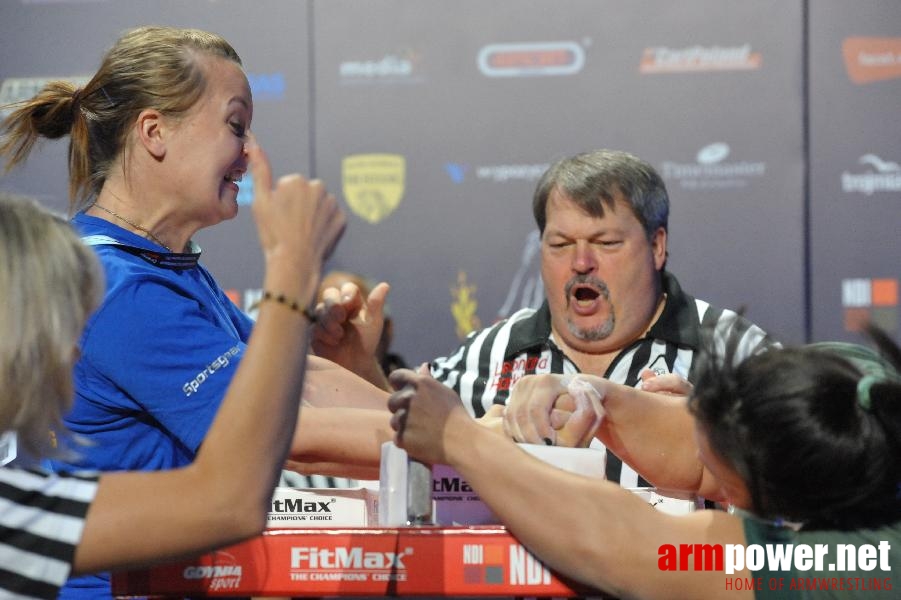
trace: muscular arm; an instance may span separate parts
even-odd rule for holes
[[[459,471],[513,534],[544,562],[556,571],[596,588],[628,597],[667,598],[721,598],[726,574],[714,571],[662,572],[658,566],[661,544],[743,543],[744,538],[740,520],[719,511],[701,511],[681,518],[658,512],[637,497],[613,483],[580,476],[560,470],[529,456],[506,438],[479,425],[468,416],[450,392],[432,380],[400,370],[390,378],[402,390],[393,395],[389,405],[394,414],[391,425],[398,430],[397,443],[415,457],[427,463],[449,464]],[[736,591],[736,598],[748,598],[741,593]]]
[[[317,474],[375,480],[379,479],[381,445],[393,438],[389,423],[390,413],[385,409],[379,410],[337,407],[325,409],[305,405],[293,440],[287,468],[305,474]],[[388,396],[382,391],[385,397],[384,407]]]
[[[338,407],[368,409],[387,411],[386,403],[389,394],[386,390],[371,383],[367,380],[346,368],[319,356],[312,355],[308,357],[307,376],[304,386],[303,399],[305,404],[318,407]]]
[[[694,420],[688,410],[685,397],[649,393],[626,386],[605,382],[607,393],[603,403],[605,416],[596,435],[607,447],[644,477],[660,488],[690,492],[697,492],[701,482],[702,466],[697,457],[697,448],[694,442]]]
[[[388,393],[346,369],[326,359],[311,355],[308,359],[308,368],[303,395],[304,409],[298,422],[286,468],[304,474],[320,474],[358,479],[379,480],[379,472],[381,445],[392,438],[387,407]]]
[[[381,444],[394,438],[389,422],[390,414],[387,409],[388,392],[376,386],[330,360],[311,355],[308,359],[308,367],[303,396],[304,409],[300,417],[286,468],[304,474],[320,474],[374,480],[379,478]],[[503,407],[496,405],[478,423],[500,430],[503,424],[499,416]]]
[[[575,403],[563,383],[567,376],[548,374],[527,376],[519,381],[513,391],[505,416],[505,430],[516,439],[535,443],[544,438],[560,440],[577,439],[585,432],[592,432],[607,447],[646,479],[662,490],[702,495],[710,499],[721,500],[719,485],[698,459],[694,435],[694,419],[688,410],[686,394],[691,386],[680,387],[678,379],[674,381],[663,376],[644,383],[653,391],[641,390],[612,382],[593,375],[578,375],[579,379],[595,388],[601,397],[604,415],[596,431],[589,410],[576,411]]]
[[[606,395],[603,403],[605,416],[596,435],[607,447],[649,481],[661,489],[697,494],[713,500],[722,500],[719,486],[700,461],[694,435],[695,421],[689,410],[686,396],[645,391],[604,381]]]

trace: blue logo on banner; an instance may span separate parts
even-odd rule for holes
[[[452,163],[446,163],[444,167],[445,170],[451,179],[456,185],[464,182],[468,166],[462,164]]]
[[[260,74],[249,74],[247,76],[251,88],[254,101],[267,100],[280,100],[284,98],[286,89],[285,78],[282,73]]]

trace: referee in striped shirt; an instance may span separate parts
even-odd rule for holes
[[[540,235],[540,258],[545,300],[538,309],[524,308],[488,328],[471,333],[455,352],[430,362],[432,375],[456,392],[475,418],[499,414],[494,405],[507,405],[511,387],[524,375],[546,373],[590,373],[620,384],[636,386],[645,370],[657,375],[674,373],[691,382],[694,378],[693,359],[700,345],[702,329],[711,331],[724,350],[726,338],[737,339],[736,361],[777,344],[767,333],[734,311],[717,308],[684,292],[675,277],[666,271],[669,201],[664,182],[651,165],[628,152],[600,150],[565,158],[552,165],[538,182],[533,199],[533,212]],[[316,334],[314,346],[318,354],[336,360],[348,356],[365,356],[366,352],[336,352],[349,339],[360,341],[364,350],[375,346],[387,286],[377,286],[366,299],[345,289],[333,291],[319,311],[327,316]],[[630,488],[650,485],[608,451],[606,477]],[[369,359],[344,366],[388,389]],[[336,337],[335,321],[343,321],[344,330],[355,327],[357,335]],[[506,410],[525,410],[514,405]]]

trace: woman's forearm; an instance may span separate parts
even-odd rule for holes
[[[683,517],[675,517],[657,511],[635,495],[610,482],[579,476],[553,467],[525,453],[507,439],[485,428],[468,428],[463,435],[445,437],[448,459],[513,534],[548,567],[589,586],[623,597],[656,598],[719,598],[726,582],[724,572],[667,572],[659,568],[660,550],[662,545],[742,543],[743,537],[740,520],[719,511],[703,511]],[[747,598],[748,594],[736,592],[735,598]]]
[[[162,472],[104,474],[88,515],[84,532],[75,557],[74,571],[82,572],[144,564],[149,561],[195,553],[250,537],[264,528],[272,491],[288,451],[297,416],[306,350],[308,324],[304,316],[273,303],[263,306],[248,347],[195,461],[184,469]]]

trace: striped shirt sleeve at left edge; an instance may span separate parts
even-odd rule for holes
[[[65,476],[3,467],[0,471],[0,595],[7,591],[13,597],[55,598],[57,589],[64,583],[69,574],[75,549],[81,538],[84,526],[84,519],[97,488],[96,476]]]

